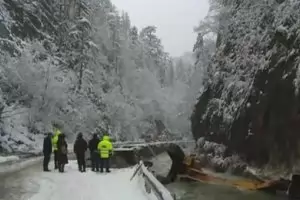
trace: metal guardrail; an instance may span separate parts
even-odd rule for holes
[[[186,140],[188,141],[182,140],[184,141],[166,141],[150,142],[133,142],[129,141],[121,142],[115,142],[112,144],[117,145],[124,145],[141,146],[149,146],[154,145],[171,144],[188,144],[190,143],[195,144],[195,141],[191,140]]]
[[[137,167],[133,175],[130,180],[131,180],[138,174],[142,176],[145,181],[145,189],[147,193],[151,193],[151,191],[153,191],[158,200],[174,200],[176,199],[175,195],[173,195],[165,188],[145,166],[141,160],[140,163]]]
[[[149,142],[145,142],[139,141],[141,142],[131,141],[117,142],[113,142],[113,145],[116,146],[134,146],[134,147],[145,146],[159,145],[168,144],[195,144],[195,141],[193,140],[176,140],[174,141],[165,141]],[[69,152],[73,152],[73,145],[72,143],[68,143],[68,150]],[[42,151],[40,153],[42,156]]]

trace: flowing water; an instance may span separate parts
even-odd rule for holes
[[[214,185],[201,183],[174,183],[167,186],[170,191],[176,195],[176,200],[282,200],[286,197],[282,197],[273,195],[269,195],[262,192],[243,191],[227,186]]]
[[[239,190],[239,189],[233,187],[222,185],[218,185],[196,182],[178,182],[167,185],[168,190],[176,195],[176,200],[282,200],[286,198],[282,196],[269,195],[263,192]],[[161,175],[166,176],[171,165],[172,161],[166,153],[164,153],[157,156],[153,161],[154,164],[153,169],[155,172]],[[242,177],[237,177],[227,174],[213,173],[214,175],[230,179],[239,179]]]

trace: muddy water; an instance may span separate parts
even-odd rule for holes
[[[265,193],[261,192],[249,191],[243,191],[229,186],[208,184],[197,182],[177,182],[166,186],[170,191],[176,195],[176,200],[282,200],[287,198],[281,196],[269,195]],[[153,170],[158,174],[166,176],[170,167],[172,162],[168,155],[166,153],[158,155],[153,161],[154,163]],[[233,179],[237,178],[239,179],[242,177],[235,177],[228,174],[221,174],[213,173],[215,176],[219,176],[224,178]]]
[[[175,194],[178,200],[282,200],[287,198],[280,196],[269,195],[261,192],[242,191],[228,186],[212,185],[201,183],[174,183],[167,186],[168,189]]]

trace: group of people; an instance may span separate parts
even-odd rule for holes
[[[67,157],[68,151],[68,145],[65,139],[65,134],[61,133],[59,129],[55,127],[53,133],[54,131],[54,136],[53,134],[49,132],[44,139],[43,146],[43,153],[44,157],[43,166],[44,171],[50,171],[48,167],[50,160],[52,152],[53,150],[54,156],[54,161],[55,169],[59,169],[59,172],[64,172],[64,168],[67,163],[68,165],[68,155]]]
[[[86,160],[85,155],[87,150],[89,149],[90,153],[92,171],[99,172],[103,172],[103,168],[108,172],[110,172],[110,158],[113,152],[113,148],[112,144],[108,135],[104,135],[101,140],[99,138],[97,134],[93,134],[92,139],[87,143],[83,137],[83,133],[79,133],[73,147],[73,150],[76,156],[77,161],[78,165],[78,170],[81,172],[86,172]],[[52,152],[54,153],[54,168],[59,170],[59,172],[64,172],[64,168],[67,163],[68,165],[68,146],[66,141],[65,136],[58,128],[54,128],[54,133],[48,133],[44,140],[43,147],[44,160],[43,164],[43,168],[46,172],[50,171],[48,167],[50,160]]]

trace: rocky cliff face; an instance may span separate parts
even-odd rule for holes
[[[226,154],[238,153],[248,161],[253,161],[258,164],[265,164],[270,162],[274,164],[283,163],[293,166],[295,158],[299,157],[300,125],[300,98],[298,94],[300,69],[300,25],[300,2],[283,0],[256,1],[241,0],[232,1],[226,5],[228,19],[219,34],[217,42],[217,51],[208,69],[209,79],[205,90],[200,97],[191,119],[194,138],[204,137],[208,140],[224,144],[228,147]]]
[[[12,55],[18,52],[18,47],[22,46],[22,42],[28,40],[35,40],[54,41],[53,38],[57,33],[57,26],[58,22],[55,16],[54,4],[53,1],[47,0],[32,1],[24,0],[26,1],[16,0],[0,0],[0,15],[2,19],[0,22],[0,40],[1,38],[0,48],[7,51]]]

